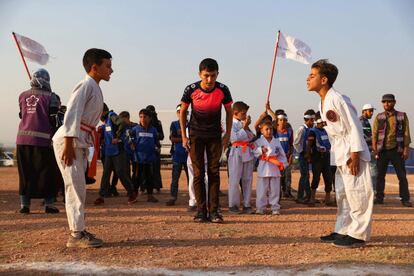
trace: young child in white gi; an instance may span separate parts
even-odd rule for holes
[[[243,102],[235,102],[233,105],[233,123],[230,138],[231,146],[228,159],[229,179],[229,211],[232,213],[240,213],[240,180],[242,185],[243,203],[243,213],[252,213],[253,211],[250,201],[251,197],[254,162],[254,156],[252,151],[250,142],[255,136],[249,128],[251,121],[250,116],[246,116],[249,106]]]
[[[87,74],[86,78],[77,85],[72,93],[68,103],[63,125],[58,130],[53,138],[53,143],[55,155],[58,165],[63,177],[65,185],[65,204],[69,227],[71,234],[67,242],[66,247],[72,247],[85,248],[102,246],[103,241],[85,230],[85,206],[86,192],[85,175],[87,166],[88,148],[94,144],[95,128],[98,123],[102,113],[103,107],[103,95],[98,83],[102,80],[109,81],[112,72],[111,59],[112,57],[110,53],[104,50],[92,48],[86,51],[83,58],[83,64]]]
[[[271,204],[272,214],[276,215],[280,215],[280,206],[279,202],[280,196],[280,184],[281,172],[288,164],[286,156],[278,138],[273,138],[273,127],[271,122],[264,122],[260,128],[262,135],[255,143],[254,155],[259,159],[259,164],[257,168],[256,202],[256,214],[264,214],[267,203]]]
[[[348,97],[337,92],[332,86],[338,74],[338,68],[326,60],[319,60],[312,65],[311,72],[307,79],[308,90],[317,92],[321,96],[320,109],[322,120],[327,122],[326,128],[331,144],[331,165],[336,165],[335,186],[338,209],[337,214],[337,219],[334,232],[329,235],[320,238],[322,242],[331,242],[338,247],[356,247],[363,246],[370,237],[373,205],[373,192],[370,171],[370,152],[364,139],[362,127],[355,108]]]

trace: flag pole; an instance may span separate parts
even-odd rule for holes
[[[29,71],[24,57],[19,44],[17,40],[15,32],[12,32],[13,37],[15,41],[20,54],[24,65],[27,73],[29,77],[30,81],[31,80],[31,76]]]
[[[266,103],[269,102],[269,101],[272,85],[274,73],[276,62],[277,53],[278,49],[280,34],[280,29],[278,32],[276,47],[275,49],[273,63],[272,68],[270,81],[268,93]]]

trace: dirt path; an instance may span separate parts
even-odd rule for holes
[[[62,212],[57,215],[45,215],[38,199],[32,202],[32,214],[26,216],[16,213],[19,208],[17,168],[0,168],[0,265],[0,272],[27,273],[30,264],[41,264],[54,262],[48,271],[52,274],[61,272],[51,269],[60,263],[67,264],[71,267],[85,263],[87,267],[96,266],[132,268],[137,269],[164,269],[168,275],[171,271],[180,271],[180,276],[186,271],[202,271],[233,272],[237,273],[255,271],[254,275],[263,269],[264,273],[293,269],[293,271],[300,272],[302,268],[308,270],[333,267],[337,268],[366,267],[377,269],[378,273],[385,272],[377,265],[393,265],[403,273],[414,272],[414,208],[403,208],[397,199],[398,188],[391,184],[385,192],[389,195],[384,206],[375,206],[372,238],[366,247],[358,249],[339,249],[327,244],[318,243],[318,237],[331,231],[334,225],[336,209],[318,205],[312,208],[289,201],[282,200],[282,216],[260,215],[232,215],[227,212],[227,196],[221,198],[225,223],[221,225],[209,224],[196,224],[192,222],[192,213],[187,212],[186,207],[188,201],[184,178],[180,181],[180,195],[177,206],[167,207],[165,203],[169,197],[168,192],[172,171],[162,171],[164,188],[158,196],[159,203],[147,203],[142,196],[136,205],[128,206],[124,190],[120,197],[108,199],[104,206],[94,206],[93,202],[97,195],[98,184],[88,187],[87,202],[87,225],[89,230],[105,240],[104,248],[82,250],[65,248],[65,244],[68,234],[67,223],[63,205],[60,201],[57,206]],[[222,191],[227,192],[227,180],[223,171]],[[387,176],[387,183],[399,183],[395,176]],[[294,172],[293,183],[297,183],[298,174]],[[413,182],[414,177],[410,176],[409,182]],[[157,275],[157,270],[148,270]],[[7,265],[15,267],[12,271]]]

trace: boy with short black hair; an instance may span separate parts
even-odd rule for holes
[[[254,163],[254,158],[250,143],[254,136],[249,127],[251,120],[247,113],[249,106],[243,102],[238,101],[233,104],[233,123],[230,138],[231,145],[228,160],[229,184],[229,211],[233,213],[240,213],[240,195],[239,184],[241,180],[243,199],[243,207],[242,211],[246,213],[252,213],[252,209],[250,204]]]
[[[370,159],[370,152],[364,139],[362,127],[355,108],[348,97],[339,93],[332,87],[338,74],[338,68],[326,60],[319,60],[312,65],[310,73],[307,78],[308,91],[314,91],[318,93],[321,99],[319,107],[322,119],[327,123],[326,130],[329,136],[331,144],[331,164],[337,166],[335,188],[338,210],[336,223],[334,232],[320,238],[322,242],[331,242],[338,247],[356,247],[363,246],[370,237],[371,231],[373,204],[373,193],[369,163]]]
[[[154,203],[159,201],[153,196],[154,183],[153,180],[154,171],[153,173],[153,164],[155,160],[156,156],[156,150],[157,132],[156,128],[150,125],[151,121],[151,112],[146,109],[141,109],[139,112],[139,124],[132,129],[136,138],[135,143],[135,150],[137,155],[138,185],[135,189],[135,192],[137,192],[139,187],[142,189],[146,189],[147,193],[147,202],[152,202]]]
[[[135,139],[132,129],[139,124],[136,123],[131,121],[130,118],[130,113],[127,111],[122,111],[119,115],[119,116],[123,121],[125,125],[125,131],[122,133],[121,138],[123,142],[124,148],[127,158],[127,168],[128,174],[131,178],[132,184],[133,187],[135,182],[136,184],[137,164],[137,158],[136,156],[134,143]],[[131,164],[132,166],[132,176],[131,173]]]
[[[266,122],[261,125],[261,131],[262,135],[259,139],[255,141],[255,147],[254,154],[259,160],[259,164],[257,169],[256,204],[256,214],[265,214],[265,209],[268,203],[271,205],[272,213],[274,215],[280,215],[280,181],[281,173],[287,165],[287,160],[283,149],[278,139],[273,137],[273,126],[271,122]]]
[[[102,111],[104,102],[102,92],[99,86],[101,80],[109,81],[112,73],[111,53],[101,49],[92,48],[86,51],[83,58],[83,64],[87,74],[86,78],[77,85],[72,94],[67,105],[67,110],[63,124],[54,135],[53,140],[55,155],[57,162],[65,183],[65,205],[71,234],[66,246],[84,248],[102,246],[103,241],[85,230],[85,213],[84,213],[86,194],[85,173],[87,165],[88,148],[95,144],[94,139],[96,131],[95,128],[99,121]],[[93,154],[97,154],[97,147]]]
[[[181,101],[180,126],[183,146],[189,151],[194,169],[194,183],[198,212],[194,219],[195,222],[205,222],[210,221],[214,223],[222,223],[223,219],[218,210],[219,204],[220,174],[219,175],[220,161],[223,145],[227,146],[229,141],[232,122],[232,98],[228,87],[223,84],[216,81],[219,73],[217,63],[214,59],[206,58],[199,64],[199,76],[201,80],[187,86],[183,94]],[[204,153],[207,152],[208,190],[209,201],[207,204],[207,193],[204,183]],[[222,138],[221,125],[221,108],[223,104],[226,112],[226,132]],[[186,135],[187,119],[187,111],[190,104],[192,105],[191,118],[189,124],[189,139]],[[191,141],[191,145],[187,142]]]

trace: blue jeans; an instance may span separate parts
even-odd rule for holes
[[[306,196],[310,196],[311,191],[310,187],[309,174],[309,163],[305,160],[304,155],[302,152],[299,156],[300,174],[299,184],[297,198],[302,200],[305,196],[306,192]]]
[[[22,208],[23,207],[30,207],[31,203],[31,199],[30,196],[24,195],[20,195],[20,200]],[[45,206],[50,206],[54,205],[54,202],[55,198],[53,197],[49,197],[51,198],[44,198],[45,204]]]
[[[183,169],[187,177],[187,184],[188,182],[188,171],[186,162],[182,163],[178,162],[173,162],[172,174],[171,193],[171,197],[175,200],[177,199],[178,193],[179,180],[181,173],[181,172]]]

